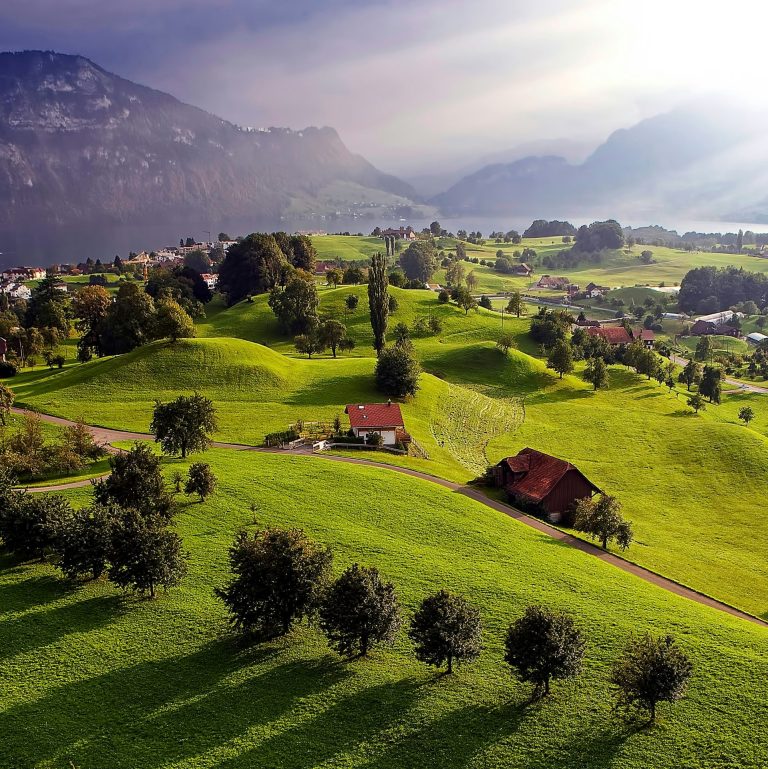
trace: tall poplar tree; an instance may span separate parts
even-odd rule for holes
[[[388,280],[386,270],[386,258],[380,253],[372,255],[371,266],[368,273],[368,293],[371,325],[374,337],[374,347],[378,357],[385,346],[389,312]]]

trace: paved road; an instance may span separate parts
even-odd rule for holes
[[[768,394],[768,388],[748,383],[728,377],[724,377],[724,381],[729,384],[736,387],[742,391],[745,392]],[[679,365],[684,366],[689,362],[689,360],[673,353],[670,357],[671,361]]]
[[[214,442],[213,447],[233,450],[292,455],[304,454],[327,461],[355,464],[387,470],[423,480],[461,494],[574,548],[597,558],[660,588],[698,603],[724,612],[756,624],[768,627],[767,622],[628,561],[591,543],[578,538],[501,502],[491,499],[477,489],[436,477],[420,471],[365,459],[327,454],[311,454],[307,451],[298,450],[294,451],[256,447],[242,444]],[[117,441],[154,439],[150,434],[130,432],[94,426],[88,426],[96,440],[106,446]],[[87,480],[28,489],[33,492],[50,491],[60,491],[88,486],[91,480]],[[57,417],[41,414],[41,420],[60,426],[72,425],[71,421]],[[24,414],[22,409],[13,409],[13,413]]]

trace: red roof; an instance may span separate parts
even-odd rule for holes
[[[643,328],[636,330],[635,335],[636,338],[643,341],[655,341],[655,334],[653,330]]]
[[[604,338],[610,345],[625,344],[629,344],[633,341],[626,329],[622,326],[611,327],[606,325],[605,327],[587,327],[586,330],[590,336],[598,336]]]
[[[394,403],[384,403],[382,404],[350,404],[345,407],[345,413],[349,415],[351,428],[390,428],[405,427],[399,405]]]
[[[567,472],[572,471],[579,473],[596,491],[600,491],[574,466],[568,462],[530,448],[525,448],[515,456],[504,459],[498,464],[506,464],[513,473],[523,473],[522,477],[508,485],[508,489],[516,495],[525,497],[538,504],[547,497]]]

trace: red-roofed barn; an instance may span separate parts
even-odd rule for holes
[[[529,507],[537,507],[545,513],[551,521],[558,522],[562,516],[577,500],[590,497],[601,490],[591,482],[574,466],[568,462],[531,448],[525,448],[515,456],[503,459],[493,468],[496,485],[505,489],[511,501]]]
[[[632,343],[632,338],[624,326],[603,326],[599,327],[587,327],[586,330],[589,335],[602,337],[610,345],[627,345]]]
[[[404,422],[399,405],[391,402],[380,404],[350,404],[345,407],[345,413],[349,416],[351,429],[356,437],[366,438],[370,433],[377,433],[381,435],[385,445],[394,445],[399,442],[405,442],[409,439],[404,429]]]

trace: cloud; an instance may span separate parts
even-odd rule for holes
[[[628,0],[540,0],[535,5],[527,0],[362,0],[290,0],[132,0],[128,4],[89,0],[5,0],[0,8],[0,46],[7,49],[34,47],[82,53],[119,74],[169,92],[228,119],[247,125],[333,125],[350,147],[386,169],[401,173],[461,165],[476,157],[526,141],[565,137],[598,141],[616,127],[628,125],[709,87],[746,86],[750,71],[763,71],[738,32],[761,27],[765,12],[756,0],[730,0],[731,14],[691,0],[647,0],[642,5]]]

